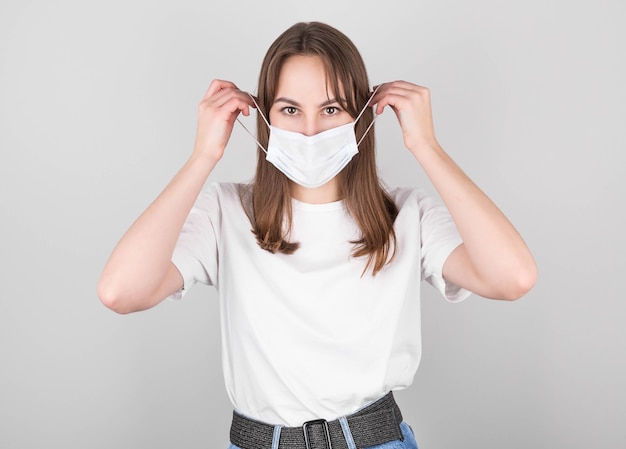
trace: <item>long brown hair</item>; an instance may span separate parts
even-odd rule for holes
[[[335,96],[345,98],[345,104],[340,105],[354,118],[365,105],[370,95],[369,83],[364,63],[357,49],[347,36],[334,28],[320,22],[296,23],[279,36],[270,47],[264,59],[259,77],[258,90],[259,106],[267,118],[275,98],[275,94],[282,65],[290,57],[296,55],[312,55],[320,57],[323,62]],[[393,224],[398,212],[397,207],[383,188],[377,174],[375,156],[375,135],[372,127],[359,146],[359,151],[339,175],[339,187],[345,205],[361,231],[361,238],[354,242],[353,257],[368,256],[364,272],[371,267],[374,275],[392,260],[396,247],[396,242]],[[251,224],[259,246],[267,251],[290,254],[297,250],[299,244],[289,240],[292,223],[291,197],[288,178],[265,159],[265,153],[259,148],[255,178],[252,190]],[[368,107],[356,125],[356,135],[358,141],[373,119],[373,111]],[[259,142],[266,148],[269,138],[269,131],[263,119],[257,113],[257,134]]]

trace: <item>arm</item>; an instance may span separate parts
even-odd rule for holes
[[[423,87],[401,81],[381,85],[371,103],[376,104],[376,113],[382,113],[385,106],[391,106],[398,118],[402,129],[405,144],[423,168],[447,207],[460,233],[463,243],[450,254],[443,267],[443,276],[455,284],[488,298],[514,300],[522,296],[530,290],[536,281],[537,268],[528,247],[510,222],[498,208],[470,179],[446,153],[436,140],[433,126],[429,90]]]
[[[247,116],[252,102],[247,94],[240,91],[230,82],[216,80],[212,82],[199,106],[197,134],[193,154],[160,195],[134,223],[118,243],[105,266],[98,285],[98,295],[106,306],[119,313],[126,313],[143,310],[154,306],[170,294],[183,287],[183,278],[171,261],[175,245],[185,220],[209,175],[221,158],[232,131],[234,122],[240,112]]]

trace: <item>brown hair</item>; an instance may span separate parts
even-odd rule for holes
[[[321,57],[336,98],[342,92],[346,103],[341,105],[354,119],[370,96],[369,84],[364,63],[357,49],[347,36],[330,26],[317,22],[295,24],[279,36],[270,47],[263,61],[258,84],[258,104],[267,118],[274,99],[280,71],[284,62],[290,57],[296,55],[312,55]],[[368,256],[364,272],[371,267],[374,275],[393,259],[396,247],[395,233],[393,224],[398,212],[397,207],[383,188],[377,174],[375,158],[375,135],[372,127],[359,146],[359,151],[339,175],[339,186],[345,205],[361,231],[361,238],[354,242],[353,257]],[[289,241],[292,222],[291,197],[288,178],[265,159],[265,153],[259,148],[257,158],[257,169],[252,191],[252,209],[251,223],[259,246],[267,251],[290,254],[297,250],[299,243]],[[355,127],[358,141],[373,119],[373,111],[368,107]],[[257,134],[259,142],[266,148],[269,138],[269,131],[263,119],[257,113]]]

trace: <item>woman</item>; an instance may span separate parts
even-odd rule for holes
[[[235,409],[231,433],[232,445],[243,449],[272,448],[359,448],[384,444],[390,447],[416,447],[413,435],[390,394],[411,384],[421,353],[419,303],[421,278],[429,281],[451,301],[464,299],[471,291],[488,298],[514,300],[525,294],[536,281],[536,266],[528,249],[510,222],[445,153],[435,138],[428,89],[401,80],[370,88],[363,62],[353,43],[339,31],[320,23],[298,23],[284,32],[270,47],[262,65],[256,99],[229,81],[213,80],[199,107],[197,135],[193,154],[171,182],[123,236],[106,265],[98,287],[102,302],[121,314],[150,308],[169,296],[180,297],[196,282],[214,285],[219,290],[226,387]],[[383,189],[376,172],[372,107],[378,115],[388,107],[395,112],[403,132],[404,144],[428,175],[447,207],[440,206],[415,189]],[[215,184],[202,191],[205,181],[221,158],[239,114],[248,115],[251,107],[257,108],[258,159],[255,180],[249,185]]]

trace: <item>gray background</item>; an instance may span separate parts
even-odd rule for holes
[[[277,35],[297,20],[323,20],[339,28],[354,40],[366,60],[372,84],[403,78],[431,88],[436,129],[441,144],[512,220],[533,250],[541,272],[535,289],[517,303],[500,303],[474,297],[459,305],[448,304],[425,285],[423,304],[424,357],[413,387],[397,395],[407,418],[416,431],[420,448],[613,448],[626,446],[626,307],[620,286],[625,272],[623,225],[626,103],[626,7],[623,0],[419,1],[366,3],[361,1],[270,2],[154,1],[3,1],[0,5],[0,160],[2,292],[0,299],[0,448],[226,448],[230,411],[221,376],[217,300],[213,289],[198,286],[182,303],[168,302],[142,313],[119,317],[100,304],[94,291],[103,264],[123,232],[160,191],[190,154],[195,135],[197,105],[213,77],[232,80],[244,89],[253,91],[264,52]],[[387,184],[431,187],[403,144],[395,117],[388,110],[378,121],[380,168]],[[211,179],[242,181],[253,176],[254,146],[241,128],[236,128],[226,155]]]

